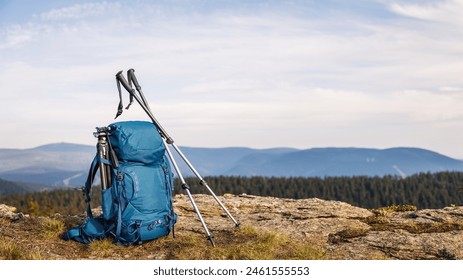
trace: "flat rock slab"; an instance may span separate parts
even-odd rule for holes
[[[386,211],[379,214],[375,211],[353,206],[345,202],[323,200],[315,198],[305,199],[286,199],[270,197],[263,197],[244,195],[224,195],[219,198],[233,216],[242,225],[248,225],[306,240],[315,246],[321,247],[325,250],[327,259],[463,259],[463,207],[449,207],[442,209],[429,209],[414,211]],[[195,195],[194,200],[200,211],[206,224],[211,231],[220,230],[232,230],[234,224],[211,195]],[[175,210],[180,217],[176,229],[181,230],[203,231],[190,201],[186,195],[177,195],[174,199]]]

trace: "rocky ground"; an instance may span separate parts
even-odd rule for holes
[[[392,207],[370,210],[357,207],[338,201],[328,201],[315,198],[299,200],[252,196],[244,195],[226,195],[219,197],[235,218],[241,223],[241,227],[247,226],[288,236],[293,239],[320,249],[323,259],[340,259],[344,260],[395,259],[407,260],[430,259],[463,259],[463,207],[455,206],[439,209],[416,210],[412,207]],[[149,259],[158,258],[169,259],[169,252],[165,252],[160,256],[153,256],[150,248],[141,246],[121,249],[117,254],[107,255],[96,255],[90,252],[87,245],[50,238],[45,238],[39,230],[43,225],[43,217],[29,217],[20,213],[15,213],[15,209],[4,205],[0,205],[0,245],[10,242],[22,244],[31,250],[40,249],[40,259],[95,259],[110,258]],[[194,198],[209,229],[214,235],[218,247],[230,242],[235,242],[230,236],[237,230],[234,224],[210,195],[195,195]],[[180,216],[175,229],[177,235],[203,235],[204,231],[194,212],[187,196],[178,194],[174,199],[175,212]],[[82,217],[63,217],[58,214],[52,218],[64,221],[67,228],[81,221]]]

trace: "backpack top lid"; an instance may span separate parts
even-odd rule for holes
[[[109,139],[119,161],[124,162],[135,162],[145,164],[147,165],[159,163],[163,157],[165,152],[163,141],[159,133],[152,122],[141,121],[126,121],[114,123],[109,125],[110,131]]]

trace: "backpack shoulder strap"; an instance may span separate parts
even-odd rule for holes
[[[93,214],[92,213],[90,204],[92,187],[94,179],[99,168],[99,163],[101,162],[105,164],[111,165],[111,162],[103,158],[102,158],[97,154],[94,158],[90,167],[85,185],[83,189],[83,194],[85,198],[85,201],[87,205],[86,213],[89,218],[93,218]]]
[[[105,237],[113,228],[113,226],[107,223],[103,218],[99,217],[94,218],[92,213],[90,204],[91,196],[92,185],[97,172],[99,168],[99,163],[102,162],[106,164],[110,164],[110,161],[100,158],[97,154],[94,158],[90,167],[85,185],[82,191],[87,205],[86,214],[87,212],[87,219],[80,225],[74,228],[68,230],[63,233],[62,238],[67,241],[70,240],[74,240],[83,243],[89,243],[95,240],[101,239]]]

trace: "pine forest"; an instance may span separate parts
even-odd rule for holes
[[[396,176],[372,177],[361,176],[351,177],[333,177],[317,178],[295,177],[290,178],[274,177],[254,177],[224,176],[208,177],[204,178],[215,194],[220,195],[227,193],[240,195],[244,193],[250,195],[298,199],[307,198],[318,198],[326,200],[335,200],[345,202],[357,206],[370,209],[396,205],[412,205],[419,209],[442,208],[447,206],[463,204],[463,172],[442,172],[440,173],[423,173],[403,178]],[[23,194],[7,195],[0,198],[0,202],[15,207],[21,212],[33,215],[52,215],[56,213],[72,215],[85,213],[86,205],[82,192],[74,189],[58,189],[58,190],[35,192]],[[206,189],[199,185],[197,178],[185,178],[192,194],[208,193]],[[99,186],[93,186],[91,206],[95,207],[99,206],[100,196]],[[179,181],[176,179],[175,194],[184,193]]]

